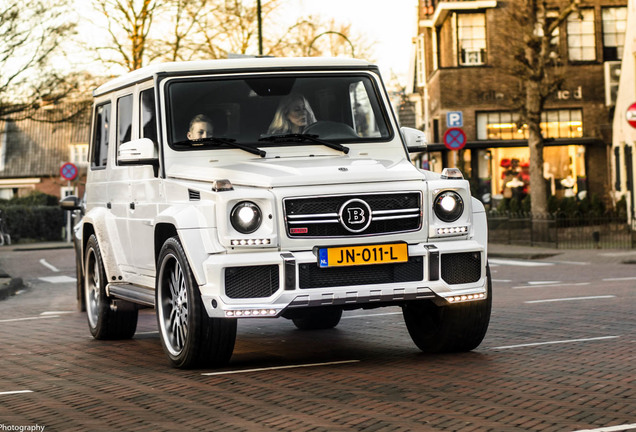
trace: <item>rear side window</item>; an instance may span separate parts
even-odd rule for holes
[[[128,95],[118,99],[117,102],[118,141],[117,146],[119,147],[120,144],[131,140],[132,128],[132,121],[133,99],[132,95]]]
[[[150,88],[141,92],[140,97],[141,112],[140,119],[141,122],[140,127],[140,138],[148,138],[157,143],[157,129],[155,111],[155,104],[154,89]]]
[[[100,105],[95,108],[94,121],[94,133],[92,143],[91,167],[94,168],[106,167],[108,159],[109,131],[111,126],[111,103],[109,102],[104,104]]]

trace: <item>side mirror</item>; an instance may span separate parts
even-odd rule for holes
[[[402,127],[400,130],[405,141],[409,153],[419,152],[423,152],[427,150],[427,146],[426,139],[424,132],[413,128],[406,127]]]
[[[70,211],[77,210],[81,209],[81,201],[78,197],[73,195],[69,195],[60,200],[59,204],[60,204],[61,209]]]
[[[143,139],[134,140],[129,142],[123,143],[119,146],[117,158],[119,163],[138,164],[156,164],[158,161],[158,156],[157,145],[151,140],[147,138],[141,138]]]

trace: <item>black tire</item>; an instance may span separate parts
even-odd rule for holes
[[[156,287],[156,311],[158,326],[163,347],[172,365],[177,368],[218,367],[226,365],[230,360],[234,347],[236,336],[237,324],[236,319],[209,318],[202,302],[198,286],[195,280],[184,251],[177,237],[172,237],[165,242],[158,257]]]
[[[317,330],[330,329],[336,327],[340,321],[342,314],[342,309],[336,308],[312,308],[304,311],[297,317],[292,318],[294,325],[301,330]]]
[[[85,289],[85,283],[84,276],[81,259],[80,260],[81,249],[75,249],[76,257],[76,288],[77,308],[79,312],[86,312]]]
[[[489,324],[492,306],[492,286],[489,266],[486,270],[487,284],[487,299],[438,307],[430,300],[408,303],[403,306],[403,315],[409,333],[413,341],[421,351],[429,353],[462,352],[469,351],[477,348],[485,336]]]
[[[84,279],[84,293],[86,301],[86,309],[89,327],[91,333],[95,339],[103,340],[126,339],[132,338],[136,331],[138,316],[138,310],[135,304],[123,301],[111,299],[106,294],[107,279],[98,242],[95,235],[91,235],[87,243],[85,258]]]

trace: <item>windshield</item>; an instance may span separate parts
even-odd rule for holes
[[[259,148],[286,145],[304,145],[316,143],[316,139],[346,143],[366,142],[375,140],[384,141],[392,137],[387,122],[387,115],[382,105],[378,102],[377,89],[368,75],[301,75],[297,75],[232,78],[204,78],[174,79],[167,88],[169,143],[174,150],[193,150],[214,147],[216,142],[220,148],[227,148],[218,138],[235,143]],[[184,141],[200,142],[206,140],[206,146],[183,145]],[[308,139],[298,139],[299,135],[305,135]]]

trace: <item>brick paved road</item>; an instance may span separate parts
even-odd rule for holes
[[[528,267],[502,260],[492,267],[495,290],[492,324],[484,342],[475,352],[451,355],[423,355],[411,343],[398,308],[349,312],[336,329],[309,333],[296,330],[288,320],[240,320],[236,349],[228,369],[182,371],[169,368],[162,351],[152,309],[142,312],[137,334],[133,340],[109,342],[93,341],[87,329],[84,315],[74,311],[74,283],[50,283],[22,274],[32,287],[25,292],[0,303],[0,425],[46,426],[46,431],[157,431],[161,430],[246,431],[571,431],[621,425],[636,427],[635,344],[635,266],[592,259],[585,265],[554,257],[533,262],[547,265]],[[55,275],[73,276],[72,250],[21,253],[19,257],[0,254],[0,268],[19,261],[29,273],[41,277],[49,271],[38,267],[42,257],[59,271]],[[301,366],[326,362],[318,366],[261,370],[285,366]],[[237,372],[232,374],[204,375],[219,372]]]

